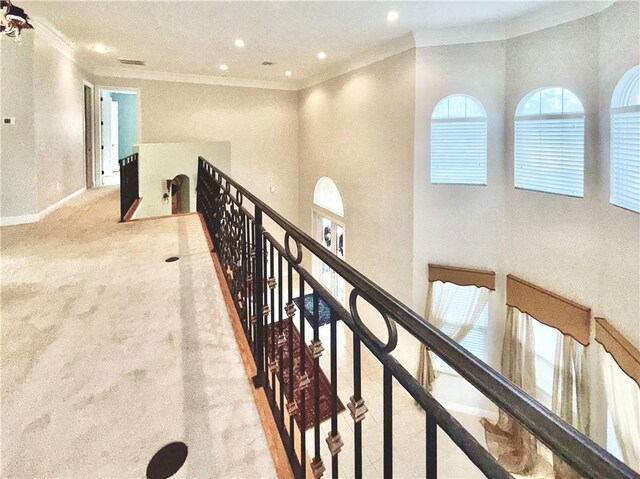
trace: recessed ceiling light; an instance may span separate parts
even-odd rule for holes
[[[324,60],[326,57],[327,56],[325,52],[321,51],[317,53],[317,58],[320,60]]]
[[[290,71],[286,71],[285,74],[285,76],[289,78],[292,77],[292,72]]]
[[[241,48],[245,47],[245,43],[241,38],[237,38],[235,41],[235,46],[239,48]]]
[[[392,10],[388,12],[387,16],[387,20],[390,22],[394,22],[398,20],[399,16],[398,12],[394,10]]]
[[[229,70],[228,69],[228,66],[226,64],[222,64],[219,66],[220,70],[225,71]]]
[[[94,51],[95,51],[102,54],[105,54],[109,52],[109,50],[105,45],[101,44],[97,44],[93,47]]]

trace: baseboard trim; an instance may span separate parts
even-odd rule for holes
[[[0,218],[0,226],[10,226],[33,223],[37,222],[44,218],[44,217],[58,209],[66,203],[86,191],[86,187],[84,187],[71,194],[51,205],[40,212],[35,214],[5,217]]]

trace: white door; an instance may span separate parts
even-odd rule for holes
[[[345,229],[344,225],[336,220],[317,212],[314,214],[315,232],[315,237],[323,246],[341,259],[345,260]],[[345,280],[336,273],[326,264],[317,258],[314,258],[313,270],[315,278],[343,304],[345,301]]]
[[[114,101],[109,102],[111,106],[110,121],[111,122],[110,129],[110,139],[111,137],[110,146],[111,171],[115,173],[119,172],[119,152],[118,119],[118,103]]]
[[[111,174],[111,100],[110,96],[101,96],[100,104],[101,104],[101,163],[102,176]]]

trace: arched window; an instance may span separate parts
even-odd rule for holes
[[[610,203],[640,213],[640,65],[631,68],[621,79],[614,90],[611,106],[610,126],[611,130],[610,141],[611,172],[610,179]]]
[[[515,187],[519,188],[578,197],[584,197],[584,131],[585,117],[583,105],[574,93],[559,86],[534,90],[525,96],[518,105],[515,118],[515,160],[514,177]]]
[[[333,181],[327,177],[321,177],[317,183],[314,192],[313,200],[314,204],[326,209],[340,216],[344,216],[344,211],[342,199],[337,187]]]
[[[460,94],[454,94],[441,99],[434,109],[431,122],[431,184],[450,184],[487,185],[487,116],[484,108],[478,100],[468,95]]]

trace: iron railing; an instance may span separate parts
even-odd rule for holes
[[[120,170],[120,218],[123,222],[130,209],[139,197],[139,183],[138,160],[138,153],[135,153],[119,160]]]
[[[307,474],[307,453],[312,457],[309,467],[317,478],[329,467],[332,477],[338,477],[338,464],[344,444],[338,427],[337,358],[336,322],[341,319],[353,333],[353,393],[347,406],[353,420],[353,475],[357,478],[363,477],[363,442],[362,425],[367,409],[362,393],[362,346],[368,349],[382,366],[383,434],[383,474],[385,478],[393,477],[393,381],[398,382],[424,411],[426,445],[424,453],[425,467],[427,479],[437,478],[437,429],[442,429],[463,452],[488,478],[512,477],[496,460],[412,375],[393,355],[398,340],[397,327],[401,327],[434,352],[491,401],[509,414],[583,477],[594,478],[640,478],[635,472],[583,434],[561,419],[461,346],[283,217],[224,173],[200,157],[198,170],[197,205],[212,239],[257,366],[254,385],[264,388],[295,476],[304,478]],[[297,275],[297,294],[304,308],[305,291],[313,295],[313,315],[318,313],[321,300],[330,310],[330,431],[326,439],[320,437],[320,413],[319,358],[325,348],[319,340],[319,327],[317,319],[310,326],[298,316],[294,299],[294,271]],[[351,288],[348,311],[302,265],[303,247],[343,278]],[[388,332],[386,343],[377,338],[364,323],[358,311],[358,297],[370,303],[382,316]],[[308,447],[305,431],[307,408],[305,402],[314,401],[313,436],[312,444]],[[264,215],[285,231],[281,243],[263,225]],[[284,360],[299,354],[299,371],[294,371],[293,361]],[[299,334],[299,352],[294,351],[293,337]],[[323,464],[322,455],[327,456],[327,446],[330,453],[330,465]],[[294,427],[294,416],[298,419],[300,427]]]

